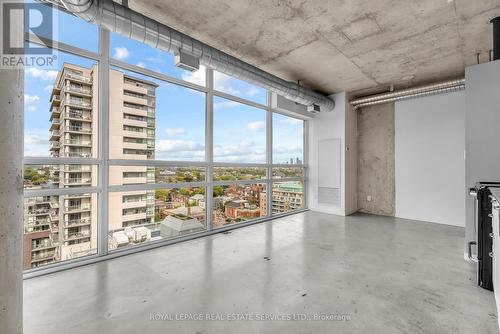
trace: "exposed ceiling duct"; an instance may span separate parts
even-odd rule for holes
[[[323,95],[303,87],[295,83],[284,80],[216,49],[132,10],[110,0],[60,0],[67,10],[89,22],[103,27],[111,31],[141,42],[155,48],[174,53],[178,66],[192,70],[196,69],[199,64],[237,78],[260,86],[285,97],[295,102],[309,106],[308,110],[315,110],[319,107],[321,111],[332,111],[335,105],[334,101]]]
[[[399,90],[398,91],[374,95],[355,99],[349,102],[354,106],[354,110],[366,106],[381,104],[413,98],[438,94],[461,90],[465,89],[465,79],[458,79],[418,87]]]

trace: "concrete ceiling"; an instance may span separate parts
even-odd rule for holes
[[[488,52],[492,47],[492,30],[489,20],[500,14],[500,0],[318,0],[314,1],[274,0],[200,0],[184,1],[162,0],[129,0],[130,8],[276,75],[291,81],[301,80],[304,85],[324,93],[331,93],[343,91],[365,93],[386,90],[389,85],[400,87],[463,76],[465,67],[476,63],[476,54],[480,51],[482,61],[488,60]]]

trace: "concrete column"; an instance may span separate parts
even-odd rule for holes
[[[22,261],[23,215],[23,181],[22,172],[23,150],[23,102],[24,70],[0,69],[0,334],[15,334],[22,333]]]

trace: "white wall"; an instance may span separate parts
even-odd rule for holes
[[[342,215],[350,214],[356,210],[356,157],[357,153],[356,148],[356,143],[355,114],[351,109],[347,100],[347,94],[345,92],[331,95],[336,104],[333,112],[322,112],[309,121],[309,133],[308,140],[309,144],[308,171],[308,206],[311,210],[333,214]],[[340,179],[340,201],[339,205],[320,203],[318,200],[318,176],[319,168],[318,164],[319,160],[318,150],[319,142],[327,139],[340,139],[340,169],[332,166],[326,166],[334,173],[339,173],[333,179]],[[332,148],[332,152],[337,151]],[[350,188],[346,190],[346,185]]]
[[[326,112],[317,114],[309,123],[309,147],[308,194],[308,206],[310,210],[334,214],[344,215],[345,197],[343,189],[345,188],[345,180],[344,176],[345,172],[344,164],[345,156],[345,150],[341,150],[340,186],[340,205],[329,205],[318,202],[318,163],[319,159],[318,154],[318,150],[319,142],[322,140],[339,138],[343,148],[345,144],[345,113],[346,93],[339,93],[332,96],[336,104],[332,112]]]
[[[397,102],[395,106],[395,163],[396,217],[460,226],[465,226],[465,215],[464,211],[465,203],[465,164],[464,160],[465,140],[465,91],[443,94]]]

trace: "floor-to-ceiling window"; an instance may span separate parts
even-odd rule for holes
[[[30,66],[25,69],[25,207],[24,268],[33,273],[37,267],[57,269],[71,263],[76,264],[125,250],[141,249],[148,245],[159,245],[261,220],[305,208],[306,155],[304,144],[304,120],[281,114],[271,108],[270,93],[260,87],[203,67],[195,72],[188,72],[174,66],[172,55],[91,25],[69,14],[58,11],[56,21],[60,26],[53,45],[54,65],[50,67]],[[34,36],[27,36],[27,43],[41,44]]]

